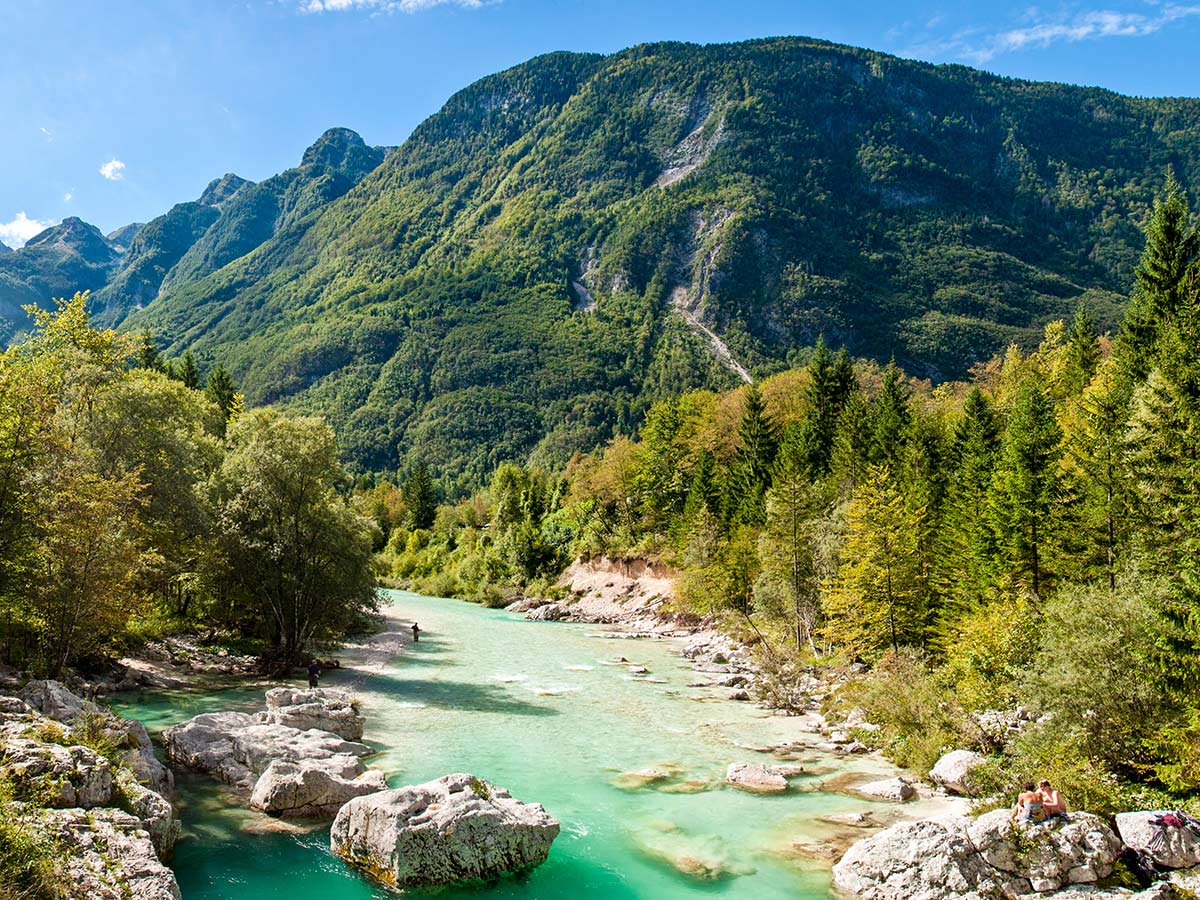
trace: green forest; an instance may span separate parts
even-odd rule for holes
[[[763,698],[780,705],[802,705],[793,688],[805,666],[857,666],[862,673],[836,696],[842,712],[857,706],[881,729],[857,735],[901,764],[923,772],[948,748],[973,747],[993,754],[988,787],[1008,791],[1029,771],[1045,772],[1080,807],[1102,812],[1177,804],[1200,787],[1200,355],[1200,238],[1184,192],[1172,178],[1152,209],[1125,319],[1114,335],[1101,334],[1087,307],[1047,325],[1036,350],[1015,347],[974,368],[969,379],[934,386],[899,369],[856,360],[819,342],[802,366],[727,393],[690,391],[652,405],[636,438],[617,437],[592,454],[576,454],[560,473],[504,463],[485,489],[461,501],[436,504],[436,485],[418,464],[397,484],[361,485],[360,500],[387,539],[380,561],[387,578],[423,591],[501,605],[522,594],[555,595],[557,576],[573,558],[607,554],[663,558],[678,570],[676,610],[714,618],[758,647]],[[1016,740],[988,725],[996,710],[1035,709],[1041,717]]]
[[[1001,78],[958,66],[936,66],[812,39],[782,38],[730,44],[649,43],[608,56],[560,53],[539,57],[464,88],[343,196],[297,217],[253,250],[215,270],[174,270],[155,299],[129,315],[132,328],[150,327],[176,354],[190,347],[203,359],[220,359],[243,384],[250,402],[328,416],[356,472],[388,473],[421,460],[455,491],[480,488],[500,462],[531,457],[549,470],[640,423],[651,404],[693,389],[724,390],[739,383],[681,311],[715,330],[748,372],[761,379],[794,367],[819,336],[857,357],[895,361],[913,376],[958,379],[1014,342],[1027,351],[1037,346],[1045,326],[1085,304],[1103,332],[1116,329],[1140,248],[1139,230],[1168,166],[1188,188],[1200,183],[1200,103],[1187,99],[1137,99],[1101,90]],[[200,243],[236,244],[239,220],[225,213]]]
[[[275,672],[295,662],[305,650],[365,623],[376,605],[370,558],[376,540],[374,523],[353,509],[334,433],[321,419],[285,416],[271,409],[246,410],[230,375],[219,363],[209,371],[203,385],[193,354],[163,360],[151,341],[90,324],[87,294],[77,294],[49,311],[29,307],[34,329],[0,357],[0,662],[58,678],[73,669],[103,673],[121,652],[159,634],[188,629],[263,653],[264,669]]]

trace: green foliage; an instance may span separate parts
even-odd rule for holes
[[[1116,327],[1139,245],[1138,229],[1169,162],[1188,186],[1197,180],[1197,160],[1181,150],[1198,131],[1197,101],[1131,99],[1087,88],[1025,83],[799,37],[706,46],[672,43],[639,46],[608,56],[554,53],[491,76],[459,92],[383,161],[348,140],[332,140],[301,167],[236,193],[128,323],[166,338],[170,356],[192,345],[204,360],[220,357],[247,391],[247,400],[330,417],[357,472],[401,472],[420,458],[453,498],[482,487],[502,461],[556,469],[619,432],[631,436],[652,404],[692,389],[730,389],[740,376],[715,357],[701,323],[724,341],[733,357],[757,379],[785,369],[823,333],[862,357],[890,358],[923,377],[961,377],[1013,341],[1032,350],[1049,320],[1068,319],[1082,302],[1103,331]],[[837,405],[824,384],[811,429],[810,465],[825,467]]]
[[[63,852],[54,846],[31,826],[11,814],[11,792],[5,784],[0,784],[0,900],[65,900],[69,895],[69,885]]]

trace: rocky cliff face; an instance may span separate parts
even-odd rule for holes
[[[143,726],[123,720],[70,693],[57,682],[45,681],[27,684],[16,696],[0,696],[0,776],[11,799],[0,800],[0,814],[43,844],[56,862],[58,878],[71,900],[179,900],[180,894],[172,872],[165,866],[179,833],[179,824],[167,795],[174,785],[170,772],[155,759]]]

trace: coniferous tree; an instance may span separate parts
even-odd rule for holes
[[[904,455],[913,418],[910,402],[911,393],[903,374],[893,361],[885,371],[880,392],[872,404],[871,417],[872,433],[870,449],[870,462],[875,465],[887,465],[895,474]]]
[[[224,367],[222,363],[218,362],[209,374],[205,389],[206,396],[219,408],[222,414],[224,423],[228,424],[234,416],[239,406],[239,400],[236,385],[232,377]]]
[[[192,351],[188,349],[184,353],[179,364],[177,372],[177,378],[187,387],[193,389],[198,389],[202,386],[197,365]]]
[[[421,460],[417,460],[410,467],[406,476],[402,482],[402,494],[407,507],[410,527],[418,529],[426,529],[432,526],[436,515],[438,498],[436,488],[426,464]]]
[[[1081,546],[1077,573],[1085,579],[1101,573],[1111,590],[1116,588],[1117,569],[1131,532],[1133,499],[1128,456],[1129,447],[1125,432],[1130,406],[1129,384],[1121,376],[1112,358],[1105,362],[1082,394],[1071,402],[1062,417],[1064,433],[1064,473],[1075,485],[1080,497]]]
[[[140,333],[138,346],[135,352],[134,363],[136,367],[151,370],[162,371],[164,367],[162,358],[151,331],[147,328]]]
[[[1001,550],[1013,575],[1027,577],[1033,594],[1040,596],[1047,583],[1050,550],[1061,513],[1057,506],[1060,496],[1058,468],[1061,434],[1055,419],[1054,406],[1036,375],[1027,374],[1018,388],[1013,408],[1006,428],[993,486],[993,519]]]
[[[885,467],[871,466],[853,498],[848,513],[848,528],[840,566],[827,595],[825,636],[854,655],[876,659],[887,648],[897,651],[902,646],[922,646],[926,639],[925,593],[917,561],[917,539],[924,511],[909,506]]]
[[[750,385],[746,390],[739,430],[740,445],[729,486],[730,492],[728,504],[730,522],[754,525],[759,524],[765,519],[765,492],[769,489],[779,442],[779,433],[777,427],[766,411],[763,399],[756,386]]]
[[[1160,329],[1173,318],[1183,294],[1185,276],[1200,254],[1200,236],[1193,222],[1187,199],[1173,174],[1169,173],[1163,193],[1155,201],[1152,214],[1146,230],[1146,243],[1135,276],[1134,292],[1118,337],[1117,351],[1125,371],[1135,380],[1143,380],[1153,366]]]
[[[813,360],[808,366],[809,382],[806,392],[808,411],[801,423],[795,438],[801,450],[808,472],[817,478],[828,474],[831,468],[833,447],[839,421],[846,402],[857,386],[852,367],[844,348],[835,356],[831,355],[821,338],[818,342]]]
[[[1092,379],[1100,362],[1101,355],[1095,323],[1081,301],[1076,310],[1067,337],[1066,356],[1063,377],[1064,387],[1068,395],[1079,395]]]
[[[869,461],[873,435],[870,409],[861,391],[854,391],[844,406],[834,440],[831,468],[831,473],[840,490],[845,494],[851,493],[864,478]]]
[[[944,618],[957,618],[978,606],[986,596],[992,579],[997,549],[995,534],[989,519],[980,512],[986,509],[993,479],[1000,442],[1000,427],[991,403],[979,388],[975,387],[965,396],[962,418],[956,427],[950,449],[951,472],[942,522],[939,530],[936,580],[947,605]]]

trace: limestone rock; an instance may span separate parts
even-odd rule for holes
[[[116,786],[123,800],[122,806],[138,818],[147,832],[159,859],[165,861],[170,857],[181,830],[181,825],[170,802],[159,793],[143,785],[129,770],[119,769],[116,774]]]
[[[787,779],[773,768],[760,765],[737,763],[733,763],[727,768],[726,781],[734,787],[745,791],[757,793],[781,793],[787,791],[788,787]]]
[[[547,603],[533,609],[526,613],[526,619],[534,621],[558,621],[564,618],[567,613],[567,609],[563,604],[555,603]]]
[[[1148,853],[1157,865],[1173,869],[1187,869],[1200,865],[1200,836],[1187,827],[1154,825],[1154,821],[1171,810],[1120,812],[1116,817],[1117,829],[1124,844],[1132,849]]]
[[[913,799],[916,795],[916,789],[906,778],[896,777],[867,783],[855,786],[853,790],[860,795],[873,799],[895,802],[906,802]]]
[[[64,809],[60,810],[34,810],[22,816],[29,825],[70,848],[66,856],[71,900],[180,900],[180,892],[172,872],[161,863],[149,836],[137,818],[121,810],[113,809],[93,810]]]
[[[852,846],[834,868],[834,883],[839,889],[872,900],[980,900],[997,896],[1021,897],[1069,888],[1073,896],[1128,897],[1130,892],[1097,892],[1085,887],[1111,875],[1121,841],[1098,816],[1074,812],[1066,819],[1035,825],[1012,825],[1007,810],[998,810],[974,820],[956,816],[897,824]],[[1055,895],[1056,900],[1066,900],[1067,895]]]
[[[971,781],[971,772],[986,762],[986,758],[976,752],[965,750],[954,750],[940,757],[928,774],[934,784],[942,785],[948,792],[970,796],[974,795]]]
[[[1089,813],[1073,813],[1067,818],[1036,825],[1012,825],[1008,810],[997,810],[979,817],[969,828],[970,840],[984,861],[997,870],[1028,880],[1033,891],[1041,892],[1055,890],[1070,884],[1093,883],[1110,875],[1122,846],[1120,840],[1102,819]]]
[[[20,693],[20,697],[36,713],[72,728],[94,721],[106,736],[116,742],[120,748],[121,761],[133,769],[139,780],[156,792],[170,794],[174,788],[174,774],[155,757],[152,743],[144,726],[139,722],[119,718],[91,702],[77,696],[56,680],[30,681]]]
[[[387,791],[350,800],[337,815],[331,831],[331,847],[336,854],[391,888],[444,885],[495,877],[532,868],[543,862],[561,828],[540,805],[523,803],[511,797],[507,791],[467,774],[454,774],[420,785]]]
[[[0,770],[14,785],[19,797],[27,797],[40,805],[61,808],[76,807],[90,809],[111,804],[113,796],[113,772],[108,760],[91,750],[81,746],[64,746],[23,738],[14,738],[7,741],[0,756]]]
[[[386,790],[388,786],[383,772],[368,769],[357,756],[339,754],[323,759],[307,759],[296,762],[277,760],[271,763],[257,781],[251,796],[251,805],[269,814],[292,818],[331,818],[349,799]]]
[[[942,820],[929,820],[901,823],[853,845],[833,867],[833,883],[839,890],[870,900],[981,900],[978,890],[982,883],[992,884],[989,868],[977,854],[967,835],[967,820],[957,817]]]
[[[283,687],[266,691],[268,710],[258,715],[259,721],[266,724],[284,725],[303,731],[313,729],[333,733],[346,740],[357,741],[362,738],[365,720],[358,712],[350,695],[342,691],[322,689],[302,690]]]
[[[308,759],[325,759],[338,754],[349,754],[360,758],[374,752],[364,744],[344,740],[333,733],[314,730],[302,731],[290,726],[258,723],[251,715],[235,712],[203,714],[170,729],[164,735],[169,757],[175,762],[213,775],[219,779],[248,792],[252,790],[259,776],[276,760],[295,762]]]

